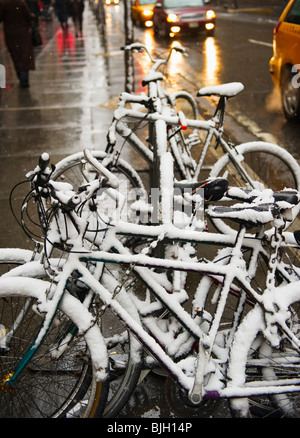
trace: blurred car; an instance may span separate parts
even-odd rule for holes
[[[207,1],[203,0],[157,0],[153,13],[153,27],[155,35],[165,37],[170,36],[172,37],[178,34],[187,33],[197,33],[204,31],[212,35],[215,28],[215,22],[216,16],[215,12],[206,5]]]
[[[108,5],[117,5],[119,4],[119,0],[105,0],[105,4]]]
[[[156,0],[132,0],[131,13],[132,19],[134,24],[138,26],[142,26],[151,27],[153,24],[152,19],[153,13],[153,9],[155,5]]]
[[[296,119],[300,120],[300,0],[291,0],[285,8],[279,19],[273,33],[273,55],[270,61],[270,71],[274,84],[280,87],[281,92],[282,106],[286,119],[291,120]]]

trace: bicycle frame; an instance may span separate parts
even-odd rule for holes
[[[154,110],[163,113],[167,110],[170,112],[170,108],[174,108],[176,99],[184,98],[191,106],[194,118],[198,120],[198,108],[195,99],[187,91],[180,91],[170,94],[160,86],[164,75],[156,70],[162,65],[167,65],[173,50],[185,53],[185,50],[180,47],[172,46],[167,59],[154,59],[151,55],[146,46],[138,43],[135,43],[125,47],[125,50],[133,50],[146,51],[149,57],[150,61],[154,64],[151,68],[149,73],[143,82],[148,88],[148,96],[143,94],[139,95],[124,93],[121,94],[118,109],[124,109],[127,102],[136,103],[140,103],[147,107],[151,106],[150,112]],[[142,156],[154,171],[155,178],[155,169],[156,155],[155,136],[153,132],[153,124],[149,122],[149,144],[153,147],[153,151],[149,150],[139,139],[135,134],[131,135],[125,127],[128,136],[129,134],[131,138],[129,142]],[[183,141],[182,132],[179,130],[172,132],[169,137],[171,148],[183,178],[192,180],[192,174],[189,170],[185,168],[181,155],[178,151],[178,147],[174,135],[178,133]],[[106,150],[109,153],[113,152],[115,143],[115,136],[116,120],[113,120],[107,135],[108,143]],[[183,142],[184,150],[189,153],[184,140]],[[183,120],[185,119],[183,113],[179,112]],[[148,121],[144,114],[143,120]]]
[[[148,148],[126,124],[126,119],[137,120],[145,120],[153,124],[162,119],[166,125],[175,126],[180,127],[181,121],[178,116],[166,116],[160,113],[148,113],[145,117],[145,114],[136,110],[122,108],[122,111],[116,110],[114,114],[114,121],[109,130],[114,130],[132,146],[151,167],[156,161],[154,157],[154,152]],[[192,180],[197,181],[203,167],[204,159],[214,137],[220,144],[224,152],[228,154],[231,160],[238,172],[249,185],[252,189],[256,187],[255,181],[250,177],[242,165],[243,157],[234,147],[229,144],[222,138],[222,134],[218,127],[218,120],[212,119],[208,121],[185,119],[187,128],[191,128],[208,132],[201,152],[199,160],[193,174]],[[113,149],[109,148],[108,153],[112,152]],[[112,139],[112,134],[110,133]]]
[[[157,60],[152,57],[146,46],[138,43],[135,43],[126,47],[127,51],[136,49],[146,51],[153,65],[144,81],[148,86],[148,96],[141,94],[136,94],[122,93],[120,97],[120,101],[107,135],[108,141],[106,152],[113,153],[115,142],[115,132],[130,144],[152,168],[156,162],[156,157],[155,136],[152,131],[153,124],[157,119],[157,114],[150,113],[139,113],[125,108],[126,103],[139,103],[147,107],[150,103],[158,113],[160,118],[170,115],[170,105],[173,106],[177,99],[182,98],[188,101],[193,109],[194,116],[194,120],[187,120],[183,114],[177,117],[177,121],[171,122],[169,118],[164,120],[170,126],[176,126],[179,130],[175,132],[182,134],[181,129],[193,128],[194,132],[206,131],[207,133],[198,162],[194,163],[189,151],[188,152],[191,169],[187,169],[182,160],[173,133],[169,136],[170,146],[183,179],[187,179],[197,181],[204,164],[204,161],[208,150],[211,146],[214,137],[216,146],[221,145],[224,154],[228,154],[237,171],[249,185],[254,189],[255,183],[241,164],[243,158],[233,146],[225,141],[222,136],[225,116],[225,111],[227,100],[227,96],[219,96],[219,101],[213,118],[207,121],[198,120],[198,111],[197,104],[189,92],[179,90],[169,95],[161,86],[163,75],[156,70],[162,65],[167,65],[172,52],[171,50],[166,60],[158,59]],[[149,124],[149,144],[153,147],[153,151],[148,148],[122,120],[127,118],[135,119],[141,121],[146,120]],[[185,142],[183,143],[186,148]]]
[[[150,354],[189,394],[190,401],[196,405],[205,397],[244,397],[265,393],[277,393],[286,392],[286,387],[279,382],[272,387],[266,386],[258,388],[240,388],[225,386],[220,377],[223,366],[228,359],[228,352],[237,330],[244,303],[248,297],[270,318],[266,318],[266,324],[276,324],[300,351],[300,343],[276,313],[272,292],[274,285],[272,281],[266,285],[265,292],[257,292],[251,284],[251,279],[255,274],[255,261],[259,253],[266,254],[261,239],[246,236],[246,225],[242,226],[236,236],[215,234],[187,229],[180,229],[173,224],[173,208],[174,188],[173,161],[171,153],[167,151],[168,139],[168,126],[180,126],[183,120],[178,115],[174,116],[168,111],[164,112],[163,104],[158,111],[150,112],[146,115],[139,111],[126,109],[122,106],[115,112],[114,127],[119,134],[137,148],[155,168],[156,180],[160,195],[157,200],[158,224],[153,226],[120,222],[111,222],[108,226],[103,241],[101,236],[98,241],[92,240],[101,250],[89,251],[83,248],[82,241],[87,237],[83,219],[78,217],[71,207],[64,212],[62,223],[67,219],[77,232],[75,245],[58,276],[53,278],[55,289],[49,296],[49,305],[43,325],[37,337],[29,349],[21,359],[12,376],[8,376],[3,384],[11,386],[15,385],[20,375],[43,342],[54,319],[67,288],[68,280],[74,271],[90,292],[83,304],[87,310],[93,294],[101,299],[104,308],[109,307]],[[179,361],[144,328],[145,318],[139,307],[139,299],[132,304],[141,321],[134,317],[118,300],[117,289],[106,288],[102,281],[105,265],[112,263],[122,266],[127,266],[144,283],[155,298],[182,326],[193,345],[197,345],[197,354],[193,355],[195,376],[187,376]],[[177,272],[192,272],[217,280],[220,288],[217,309],[212,315],[209,331],[205,332],[200,326],[198,310],[194,309],[194,315],[186,311],[183,306],[184,296],[176,291],[170,294],[153,273],[152,269]],[[154,239],[158,244],[168,242],[206,244],[210,243],[233,248],[227,264],[180,259],[167,259],[163,256],[151,257],[146,254],[133,255],[122,243],[118,236],[138,236]],[[213,135],[236,164],[247,179],[247,176],[235,155],[236,151],[221,138],[220,120],[216,117],[210,121],[184,120],[186,127],[205,130],[208,134],[202,154],[206,154]],[[220,325],[230,294],[236,295],[241,305],[233,318],[230,335],[224,347],[218,344],[217,337],[222,330]],[[154,147],[154,152],[150,151],[126,125],[126,118],[137,120],[147,120],[151,129],[151,143]],[[288,277],[288,273],[276,263],[276,246],[268,273],[273,275],[276,268]],[[242,248],[249,248],[252,252],[248,268],[242,252]],[[211,366],[217,371],[207,390],[205,379],[211,372]],[[95,277],[87,267],[90,262],[96,263],[99,276]],[[299,391],[300,379],[295,379],[289,387],[289,391]],[[149,83],[153,95],[158,91],[159,77],[157,82]],[[199,173],[204,160],[201,155]],[[241,288],[242,293],[235,288],[235,283]],[[247,181],[254,187],[249,176]],[[185,345],[186,340],[178,339]],[[268,274],[267,281],[273,276]],[[108,354],[106,350],[106,359],[108,363]],[[95,194],[91,188],[90,195]]]
[[[246,294],[265,309],[264,294],[259,294],[251,287],[248,277],[248,271],[243,269],[242,247],[247,246],[256,250],[259,242],[245,236],[245,228],[242,228],[236,241],[231,236],[214,235],[210,233],[179,230],[169,224],[152,227],[140,225],[133,225],[132,231],[130,224],[118,224],[118,234],[137,235],[160,238],[163,234],[165,239],[184,241],[191,241],[200,243],[217,241],[221,244],[234,246],[234,250],[229,264],[222,266],[211,263],[170,260],[154,258],[144,255],[133,255],[126,249],[115,235],[114,228],[108,238],[111,249],[118,252],[97,251],[82,253],[71,253],[64,265],[63,271],[57,284],[54,296],[54,302],[39,335],[28,352],[23,357],[13,375],[7,383],[13,385],[24,368],[38,349],[52,322],[66,289],[67,282],[72,272],[76,271],[79,275],[80,280],[95,294],[100,297],[105,306],[109,306],[154,358],[165,368],[180,385],[190,393],[192,399],[197,404],[203,396],[238,397],[256,394],[255,390],[251,388],[235,392],[234,388],[226,388],[222,389],[217,385],[215,390],[206,391],[202,389],[206,366],[212,354],[222,362],[222,357],[219,346],[215,344],[220,322],[233,281],[237,280]],[[197,378],[187,377],[183,371],[136,319],[131,316],[119,303],[117,298],[96,279],[86,266],[87,262],[92,262],[99,264],[98,271],[107,263],[113,263],[133,266],[134,273],[144,282],[154,295],[169,311],[188,332],[193,339],[200,344],[198,356]],[[223,278],[219,305],[208,334],[203,332],[193,317],[181,307],[180,298],[176,298],[175,294],[169,294],[156,280],[149,268],[159,268],[169,270],[179,270],[199,273],[214,277],[219,276]],[[275,393],[282,392],[286,389],[270,388]],[[239,315],[236,313],[236,321],[232,326],[236,328]],[[256,393],[260,395],[264,391],[260,388]],[[245,296],[240,296],[243,301]]]
[[[197,403],[203,398],[202,387],[207,362],[212,358],[208,352],[213,352],[218,357],[215,344],[215,340],[232,282],[236,280],[241,284],[243,289],[253,300],[264,308],[264,302],[263,295],[258,294],[251,286],[247,277],[247,271],[241,268],[242,255],[241,250],[244,241],[246,228],[242,229],[237,240],[230,236],[216,235],[183,229],[179,229],[173,225],[173,160],[170,152],[166,151],[167,124],[179,124],[178,117],[172,117],[162,118],[160,114],[149,114],[149,119],[153,122],[154,136],[156,143],[157,160],[155,164],[159,176],[158,181],[161,198],[157,200],[160,213],[160,224],[155,226],[147,226],[124,223],[117,223],[111,228],[110,249],[115,246],[119,254],[112,254],[106,251],[97,251],[79,256],[71,253],[69,259],[64,266],[63,274],[57,285],[54,304],[48,314],[41,331],[45,336],[57,310],[67,285],[67,280],[71,274],[75,270],[81,275],[81,280],[111,308],[156,359],[163,366],[169,371],[176,381],[189,392],[192,400]],[[184,373],[142,327],[122,307],[109,291],[102,286],[82,264],[90,260],[102,263],[134,264],[135,271],[152,290],[157,299],[163,303],[200,345],[198,357],[197,376],[194,389],[194,379],[187,377]],[[191,271],[209,275],[218,275],[224,278],[220,302],[209,335],[204,334],[194,320],[182,307],[178,301],[174,300],[174,295],[170,296],[162,286],[155,282],[148,269],[154,267],[184,271]],[[115,233],[124,234],[141,235],[158,239],[158,241],[165,239],[176,240],[185,242],[192,241],[198,243],[223,241],[228,247],[229,243],[235,248],[231,262],[235,269],[228,269],[229,264],[223,268],[212,263],[195,263],[142,256],[136,257],[125,251],[118,239],[114,238]],[[12,380],[13,385],[16,379],[38,348],[44,338],[40,335],[18,366]],[[78,221],[77,232],[87,229],[82,226],[82,219],[71,211],[69,217],[73,227]],[[140,117],[140,112],[129,110],[130,115],[134,117]],[[79,253],[83,236],[79,234],[77,242]],[[206,121],[205,126],[210,127],[210,123]],[[195,126],[198,121],[192,121]]]

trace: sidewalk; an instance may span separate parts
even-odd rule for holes
[[[56,19],[51,23],[41,22],[41,30],[46,43],[42,50],[38,48],[36,59],[36,70],[30,73],[30,88],[24,89],[20,88],[8,54],[2,45],[0,62],[4,62],[7,70],[7,88],[1,90],[0,115],[1,142],[0,163],[0,213],[2,228],[0,239],[0,246],[24,246],[24,235],[20,231],[20,237],[16,231],[17,227],[13,226],[8,201],[10,191],[15,184],[24,180],[25,174],[36,166],[39,155],[45,151],[50,154],[51,162],[55,163],[67,155],[81,151],[85,148],[104,150],[106,143],[107,129],[112,119],[112,112],[118,99],[120,92],[124,90],[124,71],[123,54],[119,50],[123,42],[123,34],[121,26],[122,10],[117,14],[110,14],[106,41],[101,38],[93,13],[86,2],[83,29],[83,38],[76,39],[71,21],[68,35],[65,39]]]
[[[57,23],[51,24],[53,28],[53,35],[36,58],[36,70],[30,73],[30,86],[28,90],[20,89],[14,71],[9,72],[8,83],[9,88],[4,90],[0,110],[2,131],[11,128],[21,130],[20,135],[16,134],[13,143],[7,144],[6,152],[14,156],[22,154],[34,145],[34,154],[38,156],[41,151],[48,150],[51,154],[55,153],[57,157],[79,151],[83,146],[92,147],[102,139],[107,127],[111,120],[111,113],[105,109],[105,105],[109,106],[109,100],[119,95],[124,87],[122,55],[113,56],[123,43],[121,31],[108,36],[105,48],[100,36],[94,16],[86,3],[84,18],[84,37],[76,39],[71,24],[68,36],[64,37],[60,28]],[[47,29],[43,28],[41,33],[46,33]],[[41,22],[41,27],[48,24]],[[98,107],[101,103],[104,107]]]

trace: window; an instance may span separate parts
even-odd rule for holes
[[[199,6],[203,6],[204,4],[203,0],[166,0],[164,3],[165,8],[175,8],[180,7]]]
[[[140,0],[139,3],[139,5],[143,5],[154,4],[156,3],[156,0]]]
[[[284,21],[288,23],[297,24],[299,24],[300,26],[300,0],[296,0],[287,15]]]

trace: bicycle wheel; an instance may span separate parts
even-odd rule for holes
[[[27,265],[22,267],[22,278],[20,283],[13,283],[20,280],[12,277],[20,273],[17,268],[32,259],[32,251],[7,249],[0,251],[0,260],[1,280],[7,277],[12,283],[7,283],[8,287],[0,287],[0,352],[1,356],[0,367],[0,418],[86,417],[95,413],[95,405],[103,410],[106,403],[108,385],[104,382],[97,383],[93,377],[93,368],[90,362],[84,337],[75,335],[67,348],[63,347],[63,354],[54,356],[58,351],[57,347],[62,344],[62,340],[67,338],[70,326],[75,327],[71,319],[75,317],[70,309],[72,305],[78,306],[76,302],[72,302],[72,297],[67,295],[63,305],[63,310],[59,310],[52,326],[42,345],[16,381],[14,386],[8,386],[4,383],[11,375],[22,357],[34,340],[43,322],[43,317],[35,309],[35,304],[42,302],[48,283],[32,278],[26,277],[26,270]],[[29,268],[27,274],[41,277],[41,271]],[[41,284],[45,292],[41,293]],[[78,327],[82,324],[77,319]]]
[[[101,151],[92,151],[93,156],[100,161],[112,172],[118,177],[119,183],[118,192],[125,198],[126,202],[122,205],[122,209],[118,211],[119,218],[123,220],[138,223],[141,219],[140,210],[134,207],[136,201],[147,201],[147,195],[142,181],[138,174],[129,163],[120,158],[115,162],[111,156]],[[51,177],[53,180],[62,181],[70,183],[75,191],[81,186],[94,179],[98,176],[96,170],[89,165],[84,157],[83,151],[67,157],[56,164],[56,168]],[[108,220],[112,213],[115,213],[118,207],[115,201],[105,190],[98,193],[97,203],[93,205],[88,204],[89,208],[88,210],[89,220],[96,224],[100,221],[104,222]],[[93,208],[96,204],[97,209]],[[94,217],[94,222],[91,218]]]
[[[191,153],[191,149],[200,143],[199,130],[188,128],[178,130],[178,127],[169,128],[170,132],[169,134],[170,149],[174,159],[175,169],[178,173],[179,179],[184,179],[193,180],[195,177],[195,173],[197,166],[197,164]],[[196,102],[192,96],[188,92],[182,91],[173,92],[169,97],[169,105],[174,111],[174,115],[177,115],[183,113],[185,117],[189,119],[198,120],[198,107]]]
[[[260,251],[255,250],[248,248],[243,248],[243,258],[248,275],[249,282],[254,290],[260,294],[265,290],[268,281],[269,263],[272,251],[271,244],[265,242]],[[219,303],[221,289],[223,285],[223,276],[210,274],[209,276],[205,275],[201,278],[196,290],[193,302],[193,308],[199,309],[198,314],[202,312],[205,321],[206,316],[210,322],[215,313]],[[291,283],[300,280],[299,257],[298,251],[293,248],[282,248],[278,253],[276,270],[274,276],[274,282],[277,287],[282,285]],[[234,315],[239,304],[239,300],[243,291],[241,284],[237,282],[233,282],[229,290],[229,294],[226,303],[226,311],[222,316],[222,320],[221,324],[222,328],[231,328],[233,324]],[[224,266],[229,265],[234,249],[230,248],[219,249],[217,256],[212,260],[216,265]],[[255,306],[255,302],[250,296],[246,297],[242,316],[248,313]],[[258,245],[260,245],[260,239],[258,239]]]
[[[246,188],[249,189],[255,188],[259,190],[266,188],[275,191],[279,191],[285,188],[295,189],[299,190],[300,186],[300,169],[298,164],[294,158],[286,151],[282,148],[273,144],[262,142],[252,142],[238,145],[236,149],[243,158],[242,165],[248,175],[252,179],[252,184],[247,183],[243,176],[239,174],[237,168],[226,153],[213,167],[210,173],[210,177],[218,177],[222,176],[228,178],[229,186]],[[216,228],[223,233],[232,233],[234,229],[233,222],[228,223],[226,220],[216,219],[211,219]],[[298,210],[296,206],[294,216],[296,217]]]
[[[230,286],[229,294],[226,298],[225,306],[219,322],[219,328],[216,337],[216,341],[219,348],[223,349],[226,358],[225,367],[227,367],[229,356],[226,349],[230,349],[236,329],[242,320],[251,312],[255,305],[255,301],[245,292],[239,282],[234,281]],[[223,276],[211,275],[202,278],[196,291],[193,303],[193,308],[194,314],[202,328],[210,335],[215,316],[218,310],[219,304],[222,299],[221,294],[224,282]],[[268,282],[268,265],[271,254],[271,243],[269,248],[266,242],[257,254],[258,247],[253,250],[244,248],[243,253],[243,258],[246,263],[245,267],[248,273],[252,288],[260,295],[264,291]],[[278,287],[300,279],[299,272],[299,268],[294,263],[293,253],[290,253],[290,248],[282,248],[277,257],[278,264],[275,272],[274,279],[276,286]],[[250,397],[248,401],[249,405],[249,410],[252,416],[260,417],[273,414],[274,409],[269,396],[264,396]],[[221,266],[226,266],[230,261],[233,249],[227,248],[221,250],[215,258],[214,263]]]
[[[270,397],[272,401],[267,415],[298,418],[300,414],[299,359],[299,350],[296,346],[296,342],[299,338],[299,303],[300,299],[299,288],[299,281],[273,289],[272,295],[275,305],[283,318],[277,329],[270,333],[266,326],[266,314],[258,304],[247,316],[241,324],[235,336],[230,356],[230,362],[228,370],[229,386],[234,392],[234,388],[260,388],[264,387],[266,395]],[[231,399],[231,406],[234,416],[243,417],[251,416],[249,398]],[[285,327],[281,325],[285,324],[289,331],[285,334]],[[275,393],[277,389],[280,393]]]
[[[129,400],[138,383],[143,365],[143,351],[141,345],[127,329],[126,325],[119,318],[109,307],[106,307],[98,322],[108,350],[109,364],[109,390],[107,402],[103,412],[102,401],[99,402],[99,409],[96,409],[95,416],[102,416],[105,418],[115,418],[123,408]],[[113,267],[106,265],[105,271],[101,279],[101,283],[114,294],[116,287],[120,285],[119,279],[125,274],[120,267]],[[119,304],[132,316],[139,321],[139,316],[128,292],[128,288],[124,285],[115,297]],[[100,307],[102,309],[102,304],[97,297],[93,304],[96,315]]]
[[[294,87],[293,80],[297,77],[297,73],[292,73],[287,67],[283,72],[281,86],[281,94],[282,108],[285,116],[287,120],[293,120],[299,121],[300,100],[300,96],[299,87]]]

